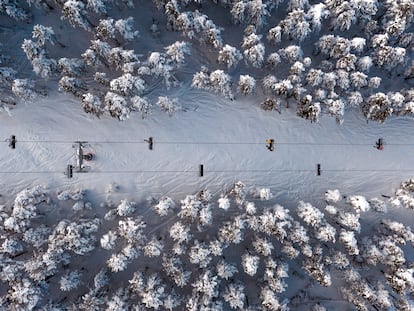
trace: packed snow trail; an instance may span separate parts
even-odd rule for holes
[[[375,196],[392,193],[402,180],[414,176],[414,167],[409,155],[414,149],[411,135],[414,131],[414,124],[410,118],[391,119],[384,124],[367,123],[358,112],[348,112],[343,125],[337,125],[333,119],[327,116],[322,118],[319,123],[312,124],[295,116],[290,109],[279,114],[261,111],[249,97],[230,102],[215,95],[190,89],[180,89],[179,99],[185,111],[180,111],[171,118],[157,110],[147,119],[143,120],[137,115],[122,123],[109,118],[97,119],[85,114],[74,100],[59,94],[26,106],[20,105],[13,111],[13,116],[0,115],[0,132],[5,139],[14,134],[17,139],[16,149],[11,150],[5,142],[0,152],[0,172],[27,172],[23,174],[1,173],[1,184],[2,194],[12,194],[28,186],[39,183],[49,187],[57,188],[75,186],[102,192],[112,181],[121,186],[120,196],[129,193],[139,199],[167,194],[174,197],[179,197],[196,189],[207,188],[218,195],[239,179],[249,185],[269,187],[282,202],[295,202],[302,198],[317,199],[329,188],[340,188],[344,194],[361,193]],[[96,157],[90,164],[91,172],[83,174],[76,172],[71,180],[63,174],[67,164],[74,163],[75,150],[71,143],[78,140],[91,141],[90,146],[85,151],[94,153]],[[375,142],[380,136],[385,140],[384,151],[375,149]],[[266,147],[267,138],[275,138],[275,149],[272,153]],[[150,151],[144,139],[154,136],[154,149]],[[198,170],[200,164],[204,164],[204,177],[199,177]],[[316,163],[321,163],[321,176],[316,175]]]

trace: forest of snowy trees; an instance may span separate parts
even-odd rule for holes
[[[214,92],[232,100],[242,96],[253,96],[257,106],[269,111],[275,110],[281,113],[284,108],[295,109],[298,116],[317,122],[323,113],[334,117],[341,123],[344,115],[349,109],[359,109],[366,119],[383,122],[390,116],[412,115],[414,108],[414,93],[413,89],[414,5],[411,0],[349,0],[345,1],[325,0],[242,0],[238,1],[216,0],[155,0],[145,3],[131,0],[113,1],[42,1],[5,0],[0,9],[1,18],[7,24],[17,24],[31,34],[20,43],[35,73],[17,72],[13,67],[13,53],[7,45],[0,46],[0,77],[2,93],[1,107],[8,112],[17,101],[31,102],[48,91],[41,88],[41,79],[49,81],[61,91],[77,97],[85,112],[98,116],[106,114],[121,120],[127,119],[133,111],[146,118],[156,106],[171,115],[181,106],[167,95],[171,87],[181,87],[189,82],[193,88]],[[69,26],[76,36],[83,36],[82,45],[66,37],[62,25]],[[152,21],[142,22],[143,10],[152,15]],[[151,94],[155,83],[162,94]],[[49,22],[51,14],[60,17],[58,21]]]
[[[295,208],[289,210],[277,203],[268,188],[254,190],[239,182],[216,198],[207,189],[187,196],[177,202],[166,196],[138,203],[128,200],[113,202],[110,198],[98,205],[90,203],[86,190],[66,190],[53,194],[38,186],[19,192],[11,204],[2,205],[0,211],[0,274],[1,310],[272,310],[297,310],[303,304],[307,310],[332,310],[332,302],[340,301],[357,310],[412,310],[414,306],[412,296],[414,291],[413,258],[414,233],[410,227],[414,206],[414,180],[404,181],[393,197],[367,199],[361,195],[343,196],[338,189],[325,192],[324,204],[313,206],[310,202],[299,201]],[[338,289],[336,296],[312,295],[311,288]],[[405,215],[406,224],[395,220],[397,213]]]

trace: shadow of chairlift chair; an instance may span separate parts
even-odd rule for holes
[[[266,148],[270,151],[274,151],[274,139],[266,139]]]
[[[11,135],[10,138],[6,139],[6,140],[8,143],[9,148],[14,149],[16,148],[16,137],[15,135]]]
[[[375,148],[379,150],[383,150],[383,148],[384,142],[382,138],[379,138],[376,142]]]

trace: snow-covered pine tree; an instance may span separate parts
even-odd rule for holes
[[[364,114],[367,119],[378,121],[382,123],[394,112],[391,106],[391,103],[387,95],[381,92],[379,92],[372,95],[367,99],[362,108]]]
[[[90,113],[95,115],[99,118],[103,113],[103,105],[99,97],[94,95],[90,93],[87,93],[82,95],[82,107],[86,113]]]
[[[251,276],[254,276],[256,273],[260,262],[260,258],[257,256],[252,255],[247,252],[245,252],[242,256],[242,266],[245,273]]]
[[[122,96],[112,92],[107,92],[104,99],[105,107],[106,111],[108,111],[112,117],[118,118],[118,119],[122,121],[127,119],[128,118],[129,118],[130,113],[130,109],[125,98]]]
[[[234,98],[231,88],[231,77],[222,70],[216,70],[212,72],[211,73],[209,77],[210,84],[213,91],[222,95],[227,98],[232,99]]]
[[[43,46],[48,42],[52,44],[52,45],[56,42],[56,38],[52,27],[48,27],[38,24],[37,24],[33,26],[32,37],[36,39],[39,44],[39,45]]]
[[[290,63],[295,63],[293,62],[300,61],[303,57],[303,52],[300,46],[295,45],[291,45],[285,48],[277,50],[279,54],[282,58]]]
[[[106,6],[107,0],[87,0],[87,3],[86,8],[97,14],[107,14],[107,8]]]
[[[45,79],[49,78],[50,77],[56,72],[57,62],[53,59],[49,58],[42,54],[40,54],[40,57],[32,59],[32,63],[33,69],[36,74]]]
[[[82,73],[84,70],[85,63],[83,59],[75,58],[60,58],[57,64],[57,68],[60,73],[65,76],[74,77],[79,77]]]
[[[129,73],[125,73],[119,77],[110,81],[110,90],[118,93],[124,96],[129,97],[142,94],[145,88],[145,81],[138,76],[134,76]]]
[[[238,84],[238,91],[244,95],[248,95],[252,93],[254,90],[256,86],[256,80],[252,77],[248,75],[240,75],[240,78]]]
[[[256,35],[254,32],[250,34],[246,36],[245,36],[242,44],[243,50],[244,48],[243,54],[245,58],[246,61],[250,63],[253,67],[257,68],[261,68],[264,61],[265,52],[265,48],[264,44],[260,42],[262,36],[260,35]]]
[[[177,99],[171,99],[165,96],[159,96],[157,101],[156,105],[160,107],[161,110],[167,113],[170,117],[174,115],[175,113],[179,108]]]
[[[80,27],[86,30],[90,30],[90,24],[86,16],[85,4],[83,2],[75,0],[68,0],[64,2],[62,10],[62,19],[67,19],[72,26],[75,27]]]
[[[133,40],[139,36],[139,31],[134,31],[133,29],[133,25],[134,19],[131,15],[129,18],[116,20],[114,23],[114,27],[125,41],[131,41]]]
[[[142,97],[138,96],[134,96],[131,98],[132,108],[140,113],[143,119],[147,117],[151,114],[151,108],[152,106],[150,102],[146,99]]]
[[[222,295],[225,301],[229,304],[232,309],[238,309],[242,310],[244,306],[246,300],[245,291],[245,287],[240,283],[230,283],[226,288],[223,294]]]
[[[82,97],[82,95],[86,90],[87,92],[87,86],[85,82],[84,82],[80,79],[72,77],[67,76],[63,76],[59,81],[59,90],[64,91],[64,92],[73,94],[76,97]]]
[[[81,273],[78,271],[70,271],[72,272],[66,274],[62,276],[59,282],[60,286],[60,289],[63,291],[70,291],[75,289],[80,285],[81,281]]]
[[[282,38],[282,31],[283,31],[281,26],[276,26],[270,29],[269,30],[266,37],[269,42],[274,45],[275,45],[281,42]]]
[[[190,46],[188,42],[181,41],[177,41],[172,44],[166,47],[165,48],[165,54],[167,55],[168,59],[175,68],[179,67],[180,65],[184,64],[185,59],[185,55],[191,55]]]
[[[105,18],[107,19],[101,19],[99,22],[98,26],[95,28],[97,37],[102,39],[105,40],[110,39],[108,38],[114,39],[116,34],[116,30],[114,26],[114,19],[110,18]]]
[[[31,14],[18,4],[18,2],[14,0],[3,0],[0,7],[0,12],[5,14],[14,19],[18,21],[25,21],[29,22],[31,18]]]
[[[33,100],[36,96],[37,94],[35,90],[35,85],[33,80],[25,79],[14,79],[12,85],[12,91],[15,95],[28,102]]]
[[[218,58],[218,62],[221,63],[226,64],[228,69],[229,68],[235,66],[236,66],[243,57],[240,51],[236,48],[227,44],[220,49]]]
[[[275,52],[270,54],[269,55],[266,60],[266,65],[271,69],[275,69],[278,64],[281,63],[281,58],[279,54]]]

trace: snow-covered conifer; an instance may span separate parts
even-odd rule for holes
[[[151,109],[152,105],[148,100],[142,97],[138,96],[134,96],[131,98],[132,108],[140,113],[142,118],[148,117],[151,113]]]
[[[227,44],[220,49],[218,58],[218,62],[221,63],[226,64],[228,69],[229,68],[235,66],[236,66],[243,57],[240,51],[236,48]]]
[[[40,288],[28,279],[24,278],[14,283],[13,282],[6,296],[9,301],[15,306],[24,309],[28,310],[32,310],[37,307],[41,300],[41,293]]]
[[[94,285],[96,290],[98,290],[108,285],[109,281],[108,272],[107,268],[103,268],[98,271],[94,278]]]
[[[220,282],[219,278],[215,275],[214,276],[211,270],[207,270],[207,271],[200,275],[198,279],[192,284],[193,287],[195,292],[199,293],[204,295],[207,300],[206,303],[207,302],[211,299],[218,296],[219,292],[218,289]]]
[[[222,70],[216,70],[210,73],[209,80],[210,84],[213,91],[221,94],[227,98],[232,99],[234,98],[231,88],[231,77]],[[193,83],[194,85],[194,81],[193,79]]]
[[[355,232],[353,231],[347,231],[343,229],[341,229],[339,236],[339,241],[343,243],[347,250],[350,255],[357,255],[359,254],[359,250],[357,245],[357,241],[355,237]]]
[[[124,310],[128,310],[129,306],[128,295],[125,289],[121,287],[112,295],[112,297],[106,301],[106,307],[105,311],[113,311]]]
[[[115,29],[114,25],[114,21],[112,18],[108,18],[106,19],[102,19],[100,20],[98,26],[94,29],[96,29],[96,35],[100,38],[104,39],[105,40],[111,38],[115,38],[116,29]]]
[[[64,2],[62,10],[62,19],[67,19],[72,26],[74,27],[78,26],[86,30],[90,30],[90,24],[86,16],[85,4],[83,2],[75,0],[68,0]]]
[[[277,43],[281,42],[282,36],[282,29],[280,26],[276,26],[270,29],[269,30],[266,37],[269,42],[273,44],[277,44]]]
[[[164,247],[162,240],[154,236],[153,236],[151,240],[144,246],[144,252],[145,256],[150,257],[155,257],[160,256]]]
[[[109,112],[112,117],[115,117],[122,121],[127,119],[128,118],[129,118],[130,113],[130,109],[128,106],[126,99],[122,96],[112,92],[107,92],[104,99],[105,107],[105,109]]]
[[[391,102],[386,94],[379,92],[371,95],[363,105],[363,113],[367,119],[375,120],[380,122],[384,122],[386,118],[392,114],[393,110],[391,106]]]
[[[276,294],[269,286],[264,286],[261,290],[260,294],[261,304],[265,310],[273,311],[274,310],[283,310],[278,298]]]
[[[111,48],[107,53],[106,57],[108,63],[117,69],[122,69],[126,70],[123,72],[127,73],[139,65],[139,62],[138,55],[135,54],[134,50],[126,50],[121,47],[114,47],[116,48]],[[129,69],[127,70],[124,69]]]
[[[247,61],[252,64],[253,67],[257,68],[261,68],[264,62],[265,50],[265,46],[261,43],[257,43],[259,44],[253,45],[251,46],[245,49],[244,48],[243,54],[246,60]]]
[[[333,243],[335,243],[336,239],[336,230],[334,227],[327,223],[325,223],[317,228],[315,231],[315,237],[320,240],[324,242],[328,242],[329,241]]]
[[[333,202],[335,203],[340,201],[341,199],[341,195],[338,189],[334,189],[336,190],[327,190],[325,193],[325,201],[329,202]]]
[[[256,84],[256,80],[252,77],[248,75],[240,75],[240,78],[238,84],[238,91],[243,94],[245,95],[249,95],[250,94],[254,91]]]
[[[246,297],[244,293],[245,289],[243,285],[239,283],[230,283],[226,288],[225,292],[223,293],[223,297],[225,301],[229,304],[232,309],[243,309]]]
[[[228,197],[226,196],[222,197],[218,199],[219,208],[226,210],[228,210],[230,207],[230,201]]]
[[[356,17],[355,12],[350,5],[346,2],[342,5],[342,6],[340,11],[336,12],[335,11],[335,16],[333,18],[333,26],[335,30],[345,31],[350,29],[351,25],[356,22]]]
[[[96,96],[90,93],[87,93],[82,95],[82,107],[86,113],[91,113],[99,117],[103,112],[103,105],[99,97]]]
[[[145,241],[145,236],[142,230],[146,227],[146,223],[142,220],[142,217],[137,217],[133,219],[129,217],[124,220],[119,220],[118,225],[119,235],[125,238],[129,243],[134,244],[142,245]]]
[[[193,76],[192,81],[192,87],[200,89],[209,90],[211,87],[210,78],[210,74],[207,68],[206,67],[202,67],[200,71],[195,73]]]
[[[212,258],[210,255],[211,255],[210,250],[207,244],[203,242],[198,242],[200,241],[196,240],[195,239],[194,244],[190,249],[188,256],[189,254],[189,259],[191,263],[196,264],[201,268],[206,268],[210,262]]]
[[[157,101],[156,105],[160,107],[161,110],[167,113],[170,117],[175,114],[175,113],[179,108],[177,99],[171,99],[165,96],[159,96]]]
[[[311,86],[315,87],[319,86],[322,82],[323,81],[324,73],[319,69],[311,68],[307,74],[306,76],[306,80]]]
[[[185,59],[185,55],[191,55],[190,46],[188,42],[181,41],[177,41],[170,45],[165,48],[166,54],[171,61],[177,66],[184,63]]]
[[[232,3],[232,7],[230,11],[231,14],[234,22],[237,23],[242,23],[244,22],[246,13],[248,8],[248,4],[246,2],[242,1],[234,1],[236,2]]]
[[[135,31],[133,30],[133,26],[134,18],[130,16],[129,18],[116,20],[114,23],[115,28],[123,38],[123,39],[127,41],[131,41],[135,38],[139,36],[139,31]]]
[[[370,79],[369,77],[368,83],[368,87],[374,89],[379,88],[380,85],[382,81],[382,78],[378,77],[371,77]]]
[[[29,22],[31,15],[31,14],[24,9],[24,8],[19,5],[18,5],[17,1],[9,0],[3,0],[1,5],[0,8],[0,12],[6,14],[10,17],[18,21],[25,21]]]
[[[245,273],[251,276],[254,276],[256,273],[259,265],[260,259],[258,256],[254,256],[246,252],[242,255],[242,265]]]
[[[300,46],[295,45],[291,45],[285,48],[277,50],[279,54],[282,58],[290,63],[294,63],[295,61],[299,61],[301,60],[303,56],[303,52]]]
[[[126,73],[121,76],[117,78],[112,80],[110,83],[110,87],[111,91],[117,92],[124,96],[130,96],[139,95],[144,91],[145,87],[145,81],[140,78],[141,77],[131,75],[130,73]]]
[[[132,214],[136,209],[136,203],[134,202],[129,202],[128,200],[124,199],[125,200],[121,200],[121,201],[117,207],[117,214],[120,216],[128,216]]]
[[[353,54],[346,54],[337,60],[336,64],[336,68],[345,70],[349,72],[355,70],[356,66],[357,57]]]
[[[37,42],[33,41],[29,39],[24,39],[23,42],[22,46],[21,46],[27,57],[31,62],[34,59],[39,57],[41,53],[45,53],[42,51],[44,51],[40,44]]]
[[[221,259],[217,264],[216,268],[217,272],[217,275],[223,279],[228,280],[228,279],[233,277],[234,274],[238,273],[238,269],[232,264],[226,262],[225,260]]]
[[[107,13],[106,2],[108,1],[104,0],[87,0],[87,4],[86,8],[92,11],[97,14],[105,14]]]
[[[53,27],[48,27],[41,25],[37,24],[33,26],[32,37],[38,40],[36,41],[42,46],[43,46],[48,42],[52,44],[54,44],[56,40],[54,32],[52,28]]]
[[[164,270],[168,276],[172,278],[176,285],[180,287],[183,287],[188,284],[189,279],[190,279],[191,272],[189,271],[185,271],[183,267],[182,261],[177,257],[168,254],[167,256],[166,253],[163,257],[162,265]]]
[[[252,243],[254,248],[257,253],[263,256],[270,256],[272,251],[274,248],[273,244],[266,238],[255,237],[257,238]]]
[[[32,63],[33,69],[36,74],[45,79],[49,78],[56,71],[57,63],[55,60],[47,57],[40,53],[40,57],[32,59]]]
[[[107,262],[108,266],[112,272],[117,272],[124,271],[127,267],[128,263],[128,259],[127,256],[122,253],[113,253]]]
[[[85,63],[83,59],[75,58],[61,58],[58,60],[57,67],[58,71],[63,75],[71,77],[79,77],[82,73],[84,70]]]
[[[164,197],[159,200],[158,204],[157,204],[153,206],[153,210],[159,215],[162,216],[166,216],[170,210],[174,209],[176,206],[175,202],[169,197]]]
[[[304,220],[306,224],[310,225],[311,226],[318,226],[322,221],[324,217],[323,213],[318,209],[314,207],[309,203],[306,203],[302,201],[300,201],[298,207],[298,213],[297,211],[298,216]]]
[[[70,291],[77,288],[80,285],[81,281],[81,273],[78,271],[70,271],[72,272],[68,273],[61,277],[60,282],[59,280],[60,288],[63,291]]]
[[[325,4],[321,2],[310,6],[309,10],[307,12],[307,17],[309,20],[311,28],[316,31],[319,32],[322,26],[322,21],[328,17],[330,13]]]
[[[59,90],[64,91],[64,92],[73,94],[76,97],[82,97],[82,93],[86,91],[87,91],[87,86],[85,82],[84,82],[80,79],[72,77],[67,76],[63,76],[59,81]]]
[[[346,212],[340,211],[337,217],[337,220],[341,225],[346,227],[357,232],[359,232],[361,228],[359,221],[360,215],[358,214],[354,214]]]
[[[170,227],[169,232],[171,238],[175,241],[180,243],[185,242],[189,242],[191,239],[190,227],[185,225],[180,222],[176,222]]]
[[[354,195],[349,197],[348,197],[347,201],[354,209],[357,213],[364,212],[366,212],[370,210],[370,206],[368,201],[367,201],[365,197],[358,195]]]
[[[25,79],[14,79],[12,85],[12,92],[17,96],[21,98],[25,101],[32,101],[36,96],[37,95],[35,89],[34,82],[33,80]]]

